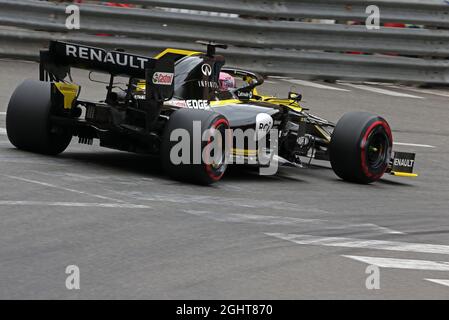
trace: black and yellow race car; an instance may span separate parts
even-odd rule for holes
[[[25,80],[13,93],[7,111],[6,123],[9,140],[19,149],[50,155],[59,154],[67,148],[73,137],[78,137],[79,143],[90,144],[98,138],[102,147],[132,152],[158,155],[168,174],[175,179],[187,180],[203,184],[210,184],[221,179],[230,163],[254,164],[264,168],[273,164],[303,167],[305,163],[313,159],[330,161],[334,172],[344,180],[359,183],[370,183],[378,180],[386,173],[399,176],[413,176],[414,153],[392,153],[393,139],[390,127],[382,117],[364,112],[352,112],[344,115],[336,124],[311,114],[301,106],[301,95],[292,91],[286,99],[261,95],[258,90],[264,81],[263,77],[255,73],[234,68],[225,68],[225,57],[216,54],[216,48],[226,46],[208,42],[206,53],[172,49],[168,49],[153,58],[128,53],[122,50],[111,51],[77,44],[51,41],[48,49],[40,52],[40,80]],[[71,80],[71,67],[106,73],[110,76],[104,101],[88,101],[80,99],[81,88]],[[219,86],[219,72],[225,72],[238,79],[239,86],[222,91]],[[124,89],[115,84],[116,77],[126,77],[129,81]],[[179,132],[188,133],[188,141],[180,148]],[[203,132],[213,132],[205,138]]]

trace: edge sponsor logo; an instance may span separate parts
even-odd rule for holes
[[[145,64],[151,61],[147,58],[129,54],[122,52],[107,52],[102,49],[87,47],[66,44],[65,53],[67,57],[79,58],[84,60],[95,61],[102,63],[110,63],[115,65],[137,69],[145,70]]]
[[[155,72],[152,79],[153,84],[160,85],[172,85],[174,76],[174,74],[173,73]]]
[[[173,101],[169,101],[165,104],[175,107],[181,108],[185,108],[201,110],[210,110],[211,108],[208,100],[171,100]]]
[[[188,108],[193,109],[206,110],[210,110],[209,100],[186,100],[187,109]]]

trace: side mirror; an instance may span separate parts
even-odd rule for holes
[[[302,94],[300,93],[293,92],[289,92],[288,96],[289,100],[292,100],[298,102],[302,101]]]

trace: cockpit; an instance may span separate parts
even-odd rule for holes
[[[181,100],[194,99],[199,99],[212,100],[215,96],[219,88],[219,77],[220,71],[224,63],[224,59],[212,59],[206,56],[198,55],[193,56],[187,56],[179,60],[175,63],[174,92],[174,97]]]
[[[201,54],[184,57],[175,62],[174,76],[174,98],[182,100],[196,99],[201,100],[221,100],[226,99],[252,97],[256,86],[263,84],[263,77],[257,74],[243,70],[232,68],[224,68],[225,61],[222,56],[209,57]]]

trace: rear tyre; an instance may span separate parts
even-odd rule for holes
[[[6,122],[7,135],[11,143],[19,149],[43,154],[56,155],[64,151],[68,146],[72,138],[72,134],[67,130],[60,128],[52,128],[50,120],[50,113],[52,105],[51,98],[51,83],[32,80],[26,80],[16,88],[10,100],[7,111]]]
[[[330,147],[330,162],[335,173],[344,180],[352,182],[366,184],[374,182],[380,179],[384,174],[387,169],[390,160],[393,141],[391,130],[386,120],[376,115],[364,112],[351,112],[344,115],[338,122],[332,135]]]
[[[171,115],[164,132],[161,148],[161,157],[162,165],[165,170],[173,179],[205,185],[209,185],[218,181],[222,178],[227,168],[227,161],[228,152],[225,142],[225,137],[228,132],[229,126],[228,120],[222,115],[211,111],[184,109],[181,109],[176,111]],[[201,135],[208,129],[213,129],[221,134],[221,141],[212,137],[208,138],[208,141],[202,141]],[[180,151],[181,139],[177,134],[185,131],[187,140],[181,144],[187,147]],[[212,144],[213,141],[220,142],[217,149],[221,151],[214,155]],[[193,122],[200,123],[201,131],[193,129]],[[178,139],[175,141],[171,141],[172,132],[173,134],[172,139]],[[180,158],[187,160],[180,162]],[[212,155],[203,157],[203,154]],[[200,132],[201,136],[197,136]]]

